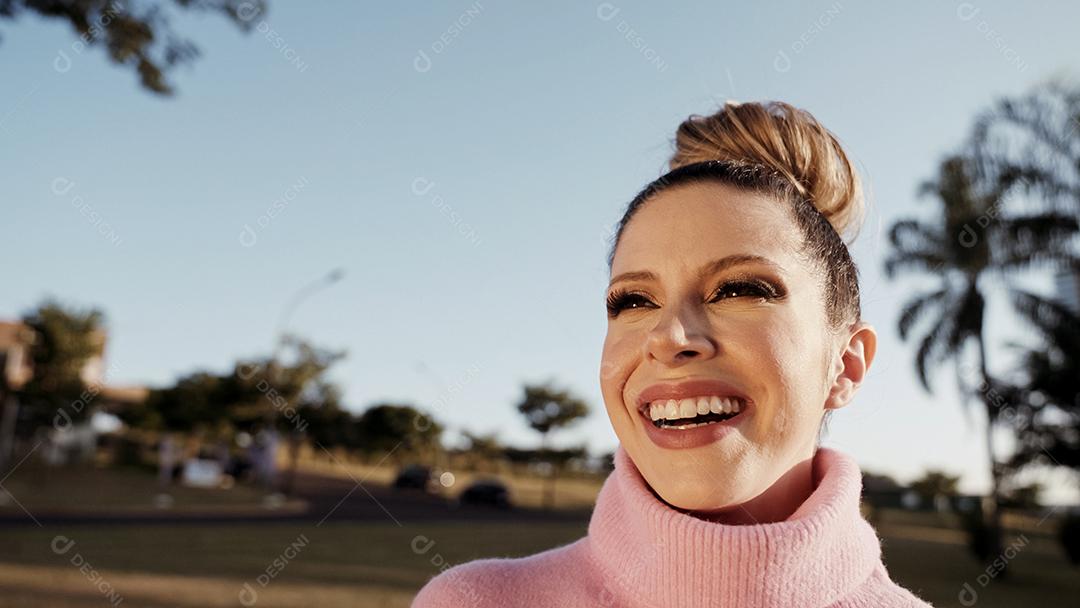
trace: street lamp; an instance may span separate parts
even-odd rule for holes
[[[287,325],[293,314],[301,303],[315,293],[340,281],[344,275],[344,269],[336,268],[326,275],[304,286],[295,292],[283,309],[279,320],[274,350],[271,358],[269,374],[271,383],[276,386],[280,383],[280,356],[285,340]],[[290,468],[283,491],[287,495],[291,494],[298,456],[300,430],[295,428],[290,437]],[[276,415],[268,410],[266,418],[272,429]],[[270,460],[269,465],[272,471],[276,469],[275,454],[269,454]],[[272,475],[268,475],[271,482]]]
[[[284,340],[288,322],[299,305],[306,299],[320,290],[328,287],[341,280],[344,275],[344,270],[339,268],[333,270],[326,275],[297,290],[283,309],[279,319],[275,348],[272,361],[277,362]]]

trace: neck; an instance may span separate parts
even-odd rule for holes
[[[701,511],[686,511],[689,515],[705,521],[728,524],[757,524],[784,521],[791,517],[813,492],[815,487],[815,477],[812,456],[796,463],[765,491],[753,498],[740,504],[715,510]]]

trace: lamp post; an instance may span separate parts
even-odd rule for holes
[[[438,374],[423,361],[418,361],[415,365],[415,370],[422,375],[425,375],[437,388],[440,395],[448,391],[449,384],[442,376]],[[440,472],[448,470],[449,458],[443,449],[441,439],[436,445],[434,464],[435,468]],[[428,424],[433,424],[434,420],[433,416],[428,415]],[[416,420],[413,424],[417,424]]]
[[[272,385],[276,386],[280,383],[281,373],[280,355],[285,342],[288,323],[294,313],[301,303],[314,294],[340,281],[344,275],[343,269],[337,268],[326,275],[304,286],[295,292],[283,309],[279,320],[274,349],[271,359],[269,374]],[[291,432],[289,441],[290,457],[290,466],[283,490],[286,497],[292,493],[293,485],[297,463],[301,430],[295,429]],[[276,454],[269,454],[269,464],[271,472],[276,471]],[[267,412],[267,419],[272,430],[277,417],[275,413]],[[272,481],[273,473],[268,476]]]
[[[326,275],[297,290],[283,309],[279,319],[275,348],[272,359],[276,364],[283,344],[288,322],[300,303],[318,291],[328,287],[341,280],[345,272],[339,268],[333,270]]]

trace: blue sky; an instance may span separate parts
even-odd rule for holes
[[[425,4],[330,2],[318,4],[276,1],[248,36],[215,16],[179,16],[173,26],[200,46],[202,58],[171,73],[179,94],[166,100],[141,91],[131,70],[110,65],[99,47],[78,51],[69,27],[28,16],[0,23],[0,164],[5,171],[4,239],[10,264],[0,299],[0,317],[17,317],[48,295],[105,310],[109,318],[108,377],[112,383],[162,385],[199,368],[225,370],[236,358],[269,352],[281,311],[298,289],[340,266],[346,278],[302,302],[289,326],[317,343],[349,352],[333,373],[354,410],[385,399],[427,408],[451,428],[496,433],[505,441],[533,445],[537,439],[513,408],[524,383],[552,379],[591,402],[592,416],[554,441],[612,450],[617,441],[605,415],[597,375],[605,328],[606,235],[635,191],[662,172],[676,125],[690,113],[708,113],[725,100],[781,99],[808,109],[840,137],[868,180],[871,210],[854,250],[863,281],[864,315],[880,332],[878,356],[853,405],[835,416],[826,444],[851,452],[864,467],[909,480],[929,466],[963,474],[962,490],[983,491],[987,482],[981,415],[963,416],[950,369],[938,374],[934,396],[924,392],[913,375],[913,347],[899,341],[894,328],[899,306],[918,289],[918,282],[887,283],[881,271],[887,227],[898,217],[927,214],[933,205],[916,199],[915,188],[966,135],[973,115],[1001,94],[1017,94],[1050,75],[1077,74],[1079,5],[1057,1],[1038,9],[1004,2],[869,4],[837,2],[716,3],[554,2],[534,4],[468,0]],[[1000,310],[991,310],[998,342],[1023,329]],[[55,69],[61,51],[71,64]]]

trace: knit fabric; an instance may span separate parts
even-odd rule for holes
[[[548,606],[569,607],[635,607],[674,608],[727,607],[870,608],[932,606],[891,580],[881,559],[881,543],[875,531],[859,512],[862,478],[860,468],[852,457],[831,448],[819,447],[813,461],[814,491],[790,517],[781,522],[741,525],[707,522],[676,509],[657,498],[620,444],[615,453],[615,468],[602,485],[585,538],[526,557],[477,559],[448,569],[429,580],[413,600],[412,608]]]

